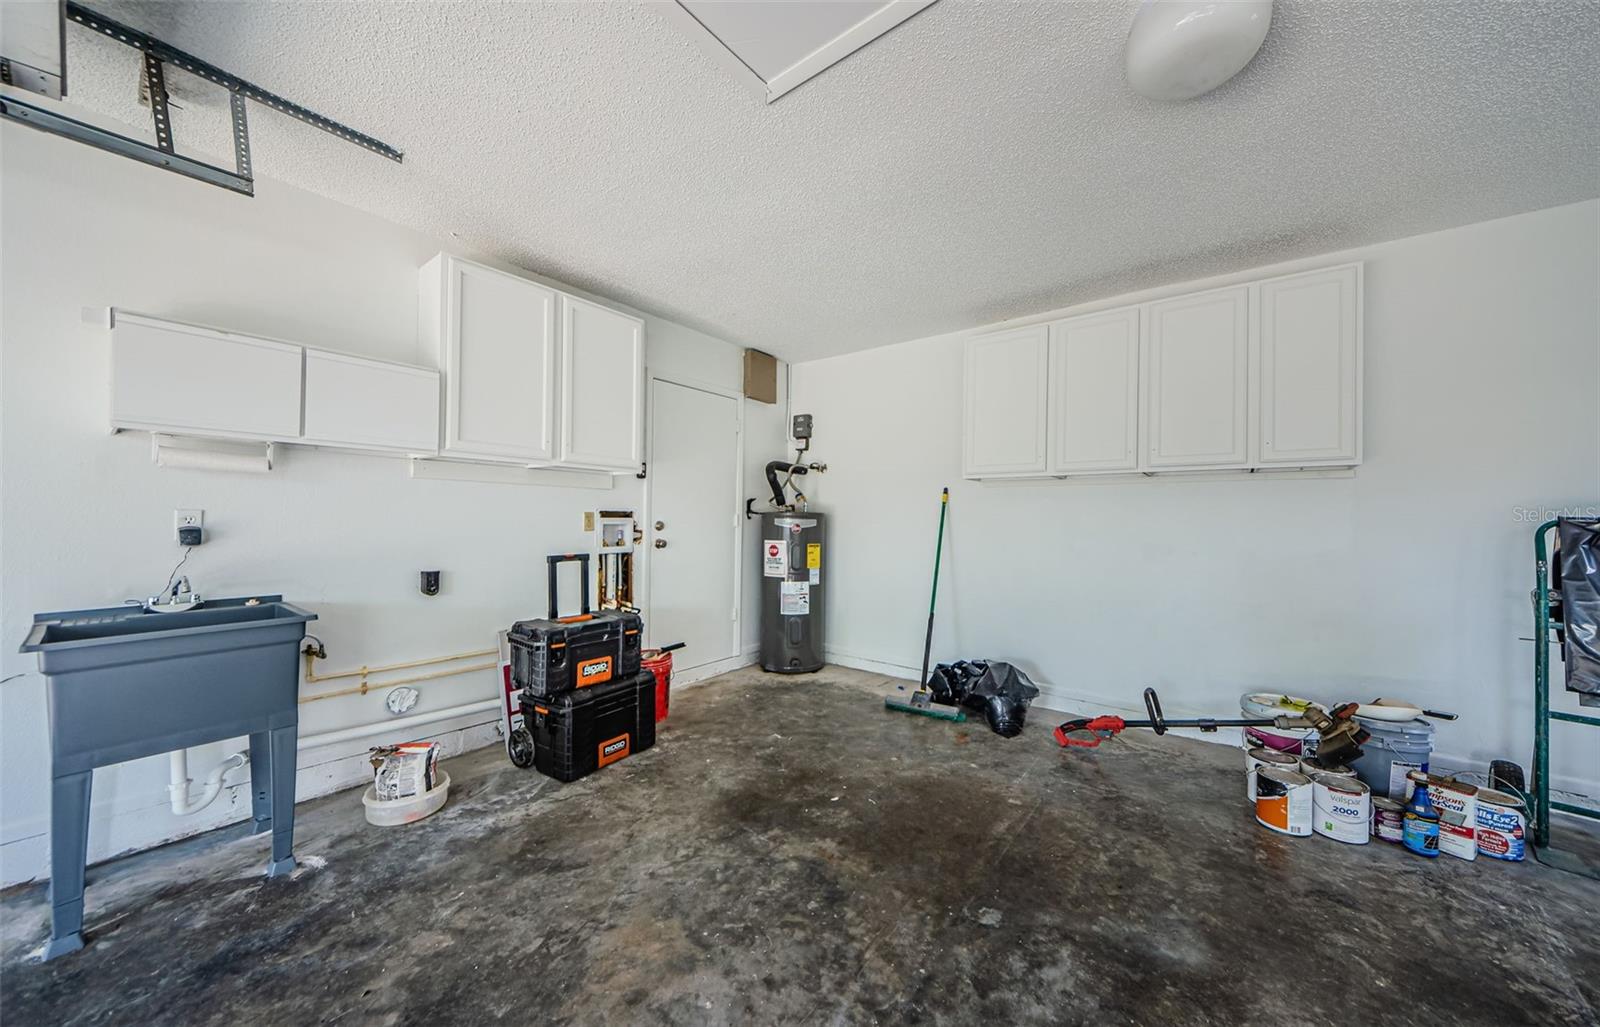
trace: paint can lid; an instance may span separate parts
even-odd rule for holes
[[[1404,811],[1404,805],[1385,796],[1377,795],[1371,796],[1371,802],[1374,808],[1390,812],[1398,813]]]
[[[1256,772],[1261,776],[1282,784],[1296,787],[1305,785],[1310,783],[1310,779],[1300,773],[1286,769],[1275,767],[1262,767]]]
[[[1346,794],[1356,795],[1369,792],[1368,785],[1356,778],[1331,772],[1319,772],[1311,775],[1311,780],[1329,790]]]
[[[1499,806],[1513,807],[1519,809],[1524,808],[1524,802],[1517,796],[1506,792],[1485,788],[1480,788],[1477,793],[1479,802]]]

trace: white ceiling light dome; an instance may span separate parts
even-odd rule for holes
[[[1271,23],[1272,0],[1143,0],[1130,30],[1126,50],[1126,73],[1129,84],[1142,95],[1160,101],[1179,101],[1195,98],[1221,85],[1248,65],[1263,43]]]

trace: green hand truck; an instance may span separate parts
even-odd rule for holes
[[[1562,630],[1566,626],[1552,618],[1550,587],[1550,558],[1549,533],[1559,527],[1557,519],[1540,524],[1535,533],[1536,587],[1533,595],[1535,610],[1535,736],[1533,786],[1530,798],[1532,837],[1536,858],[1547,865],[1590,877],[1600,878],[1600,865],[1574,852],[1555,848],[1550,845],[1551,816],[1554,810],[1600,821],[1600,808],[1553,800],[1550,795],[1550,725],[1554,721],[1600,727],[1600,717],[1551,710],[1549,686],[1551,629]]]

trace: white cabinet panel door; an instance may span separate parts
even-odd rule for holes
[[[439,375],[436,371],[308,348],[306,352],[304,441],[314,444],[429,454],[437,452],[439,416]]]
[[[111,420],[114,427],[293,442],[301,435],[301,398],[302,348],[292,344],[116,312],[113,318],[111,361]]]
[[[1056,474],[1131,471],[1137,468],[1139,337],[1139,308],[1127,308],[1075,318],[1053,324],[1050,330],[1050,472]]]
[[[443,261],[442,343],[441,360],[445,383],[445,425],[443,451],[448,455],[529,463],[550,461],[554,454],[554,370],[557,292],[537,283],[447,256]]]
[[[1144,468],[1219,468],[1247,466],[1248,456],[1249,320],[1250,287],[1241,286],[1150,303],[1144,310]]]
[[[643,323],[638,319],[574,297],[562,295],[561,434],[560,456],[562,463],[591,468],[638,471],[642,456]]]
[[[1361,266],[1351,265],[1262,282],[1259,287],[1260,331],[1259,462],[1264,465],[1353,464],[1360,460],[1359,410],[1361,325]]]
[[[1046,471],[1048,326],[1040,325],[969,340],[965,356],[964,435],[963,475],[970,478],[1037,475]]]

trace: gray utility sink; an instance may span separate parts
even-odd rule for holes
[[[51,836],[51,937],[45,953],[46,960],[80,949],[91,779],[94,768],[248,734],[255,832],[273,832],[269,877],[292,871],[293,812],[298,715],[299,649],[312,614],[273,596],[208,601],[200,607],[182,613],[150,613],[136,605],[38,614],[21,652],[36,652],[47,683],[52,759]]]

